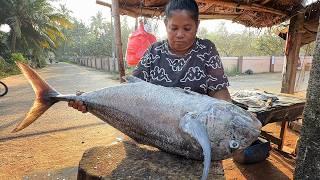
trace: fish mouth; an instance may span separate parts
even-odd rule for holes
[[[253,121],[252,126],[253,124],[254,129],[258,129],[260,133],[260,131],[261,127],[262,129],[262,124],[260,120],[256,118],[254,118]]]
[[[252,128],[252,129],[256,129],[259,130],[259,133],[261,128],[262,128],[262,124],[260,120],[256,117],[250,114],[251,116],[251,120],[247,123],[251,125],[248,126]]]

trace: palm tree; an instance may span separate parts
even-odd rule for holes
[[[38,52],[45,50],[51,50],[57,48],[60,41],[65,39],[65,38],[62,32],[62,28],[70,28],[72,24],[63,14],[56,12],[54,8],[50,4],[47,0],[2,0],[0,3],[0,11],[1,13],[0,24],[7,24],[11,27],[10,36],[10,44],[11,52],[15,52],[17,48],[22,52],[27,53],[35,53],[34,55],[42,54]]]
[[[14,6],[14,1],[10,0],[3,0],[1,1],[0,2],[0,24],[7,24],[10,26],[11,30],[10,37],[11,35],[11,49],[14,53],[15,51],[15,49],[16,39],[21,37],[21,32],[20,28],[21,24],[20,20],[17,15],[13,12],[19,12],[20,9],[22,9],[18,6]]]

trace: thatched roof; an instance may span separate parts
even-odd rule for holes
[[[305,8],[306,13],[305,14],[305,21],[303,27],[303,36],[301,40],[301,46],[308,44],[314,41],[315,41],[318,28],[319,24],[320,8],[320,1],[317,2],[310,5]],[[279,31],[279,36],[284,39],[286,39],[286,34],[288,30],[288,27],[287,27],[280,32]]]
[[[249,27],[269,27],[282,22],[289,19],[293,15],[300,9],[304,7],[300,4],[302,4],[303,0],[195,0],[198,2],[200,13],[200,19],[224,19],[231,20]],[[120,13],[135,17],[142,16],[148,17],[161,16],[163,13],[164,8],[168,0],[119,0],[120,4]]]
[[[305,30],[303,44],[311,42],[315,40],[317,29],[319,23],[320,7],[320,0],[319,0],[305,8],[303,5],[304,0],[196,0],[199,6],[200,14],[200,19],[223,19],[230,20],[237,23],[242,24],[248,27],[255,27],[259,28],[264,27],[270,27],[279,24],[288,20],[297,13],[302,10],[306,10],[304,29]],[[134,17],[144,16],[147,17],[153,17],[162,16],[166,3],[170,0],[119,0],[120,4],[120,14],[127,15]],[[111,4],[106,3],[102,0],[96,0],[98,5],[100,4],[111,7]]]

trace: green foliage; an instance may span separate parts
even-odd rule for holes
[[[215,32],[208,32],[202,29],[199,33],[199,37],[205,37],[213,41],[217,48],[221,56],[272,56],[270,55],[278,56],[282,56],[284,53],[284,45],[285,41],[280,38],[273,33],[273,29],[265,29],[251,30],[247,28],[243,31],[238,33],[230,33],[227,29],[224,23],[221,23]]]
[[[229,76],[233,76],[241,74],[238,70],[238,68],[237,67],[233,67],[233,68],[225,70],[226,75]]]
[[[48,0],[7,0],[3,1],[0,1],[0,24],[8,24],[12,30],[6,36],[7,43],[0,44],[1,51],[3,47],[1,45],[6,44],[6,46],[12,53],[19,52],[32,57],[31,60],[36,66],[40,67],[44,65],[45,60],[40,58],[47,57],[47,52],[53,51],[66,39],[61,29],[64,28],[71,28],[72,24],[67,17],[55,10],[49,2]],[[0,42],[3,42],[3,38],[0,37]]]
[[[308,56],[313,56],[315,52],[316,45],[315,40],[314,42],[307,44],[301,47],[300,52],[301,55]]]
[[[13,63],[9,63],[6,61],[1,57],[0,58],[0,79],[8,76],[11,75],[19,74],[20,72],[16,65]]]
[[[91,24],[87,25],[75,19],[74,20],[74,25],[72,29],[64,29],[64,33],[68,40],[56,51],[57,58],[62,60],[67,58],[69,56],[112,56],[112,45],[114,38],[113,28],[110,22],[103,18],[102,14],[98,12],[95,16],[91,17]],[[123,53],[125,53],[127,43],[129,34],[133,31],[128,25],[128,21],[126,17],[121,19],[121,30],[123,49]]]
[[[121,19],[121,22],[124,22],[122,23],[121,24],[121,35],[123,54],[125,54],[127,48],[128,40],[129,35],[134,31],[134,29],[129,27],[128,22],[128,21],[127,17],[123,17],[125,18]]]
[[[284,53],[284,43],[286,42],[273,33],[271,29],[261,34],[263,35],[258,36],[254,44],[257,50],[259,56],[260,55],[283,55]]]
[[[11,56],[10,61],[11,63],[18,62],[22,62],[26,63],[27,62],[23,55],[24,54],[18,53],[12,53]]]

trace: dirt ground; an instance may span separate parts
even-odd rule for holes
[[[55,105],[50,109],[38,120],[26,129],[21,132],[14,134],[10,133],[16,124],[24,115],[28,110],[32,103],[34,97],[32,89],[21,75],[2,79],[9,87],[9,94],[0,99],[0,179],[76,179],[77,167],[84,151],[92,147],[99,146],[104,146],[120,140],[130,140],[125,135],[100,120],[89,113],[85,114],[75,111],[67,107],[66,103],[59,103]],[[112,75],[107,75],[103,72],[95,71],[90,69],[68,64],[60,63],[48,67],[40,71],[42,76],[54,87],[64,93],[72,93],[76,90],[80,90],[87,91],[95,89],[118,84],[118,82],[111,79]],[[249,165],[242,165],[234,163],[232,159],[224,160],[223,165],[226,179],[293,179],[294,165],[294,157],[286,153],[278,151],[274,148],[271,152],[270,156],[267,160],[260,163]],[[274,89],[280,88],[281,74],[266,74],[257,76],[229,78],[232,84],[233,80],[235,85],[231,90],[237,89],[237,83],[241,84],[241,79],[245,80],[244,84],[252,85],[256,78],[264,78],[265,83],[268,77],[272,77],[268,84]],[[288,129],[285,143],[286,151],[290,153],[295,147],[298,134]],[[274,123],[264,127],[265,130],[274,135],[279,135],[280,129],[280,124]],[[300,93],[299,96],[304,96],[304,93]],[[267,86],[261,85],[260,89]],[[247,80],[252,78],[252,82]]]

